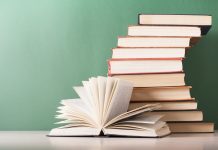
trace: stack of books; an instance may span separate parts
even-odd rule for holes
[[[134,87],[129,106],[129,110],[131,110],[146,104],[159,103],[163,106],[158,111],[150,112],[152,114],[159,114],[164,115],[163,120],[167,122],[170,128],[171,132],[177,133],[180,132],[214,132],[214,124],[209,122],[203,122],[203,112],[197,109],[197,101],[189,94],[192,87],[185,84],[185,74],[183,70],[183,64],[182,62],[188,49],[198,42],[202,35],[206,35],[210,28],[212,23],[212,17],[208,15],[149,15],[139,14],[139,25],[128,27],[128,36],[118,38],[118,43],[117,48],[112,49],[112,58],[108,62],[108,75],[118,78],[127,80],[133,83]]]

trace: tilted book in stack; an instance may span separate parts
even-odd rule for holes
[[[108,62],[108,75],[111,76],[132,82],[134,86],[133,93],[131,97],[131,101],[128,109],[131,110],[147,104],[160,103],[162,107],[158,110],[149,113],[152,114],[165,116],[161,119],[167,122],[172,132],[214,132],[214,124],[210,122],[203,122],[203,112],[197,109],[197,101],[191,97],[190,92],[192,87],[185,84],[185,74],[183,70],[183,61],[186,53],[193,45],[197,43],[202,36],[206,35],[211,27],[212,21],[212,17],[208,15],[148,15],[140,14],[138,19],[139,25],[129,26],[128,29],[128,36],[118,38],[118,44],[116,48],[112,49],[112,58]]]

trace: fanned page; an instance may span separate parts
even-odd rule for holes
[[[107,78],[105,77],[101,77],[101,76],[97,78],[98,89],[99,103],[99,108],[100,106],[99,110],[100,124],[103,124],[103,114],[104,110],[105,96],[106,92]]]
[[[74,87],[74,89],[80,98],[81,99],[76,99],[62,100],[61,103],[63,106],[59,107],[57,112],[61,113],[55,117],[64,121],[60,121],[56,124],[64,124],[64,125],[58,128],[53,129],[50,133],[49,135],[52,136],[59,136],[63,134],[66,136],[67,133],[70,135],[74,136],[76,135],[80,136],[87,135],[99,134],[100,132],[96,133],[96,129],[98,130],[97,131],[101,130],[103,125],[104,117],[107,113],[114,95],[113,94],[117,87],[117,82],[119,79],[112,78],[108,78],[99,76],[100,77],[95,78],[91,78],[87,81],[83,81],[83,86]],[[78,131],[83,131],[83,129],[86,131],[91,131],[89,132],[75,132],[73,135],[71,131],[75,130],[78,129]],[[69,132],[65,132],[65,129],[69,131]],[[89,130],[94,129],[94,132]],[[128,95],[131,95],[131,91],[130,94]],[[129,101],[130,97],[128,100]]]
[[[114,87],[114,91],[112,92],[111,93],[110,99],[106,101],[108,101],[110,103],[106,113],[105,120],[104,124],[108,122],[108,121],[121,114],[126,112],[128,109],[129,104],[133,88],[133,84],[124,80],[118,79],[116,78],[117,82],[116,80]]]
[[[125,136],[129,136],[148,137],[161,137],[170,134],[170,132],[169,128],[165,122],[159,120],[164,116],[160,115],[148,115],[150,114],[144,115],[140,115],[141,113],[151,111],[158,108],[160,106],[156,105],[146,105],[126,113],[120,115],[110,121],[103,129],[104,134],[107,135]]]
[[[93,101],[91,99],[90,94],[91,96],[90,91],[87,90],[90,89],[86,86],[88,86],[88,83],[84,82],[83,81],[84,87],[80,86],[82,87],[74,87],[75,92],[77,93],[80,98],[80,99],[83,103],[83,105],[81,105],[81,109],[85,110],[86,111],[88,110],[89,111],[89,115],[93,121],[94,121],[97,126],[98,122],[98,118],[97,113],[99,112],[96,112],[95,105]]]
[[[122,120],[123,121],[119,121],[107,127],[107,128],[120,129],[128,129],[145,130],[157,130],[161,128],[166,125],[166,123],[162,121],[160,121],[161,115],[148,115],[146,116],[139,116]]]
[[[97,128],[97,126],[96,122],[93,118],[93,114],[89,106],[84,103],[83,100],[79,99],[70,99],[66,100],[62,100],[61,103],[63,106],[58,107],[59,110],[56,112],[61,113],[55,117],[63,120],[56,123],[57,124],[66,124],[60,127],[56,128],[55,128],[50,131],[49,136],[95,136],[100,134],[101,129]]]
[[[60,103],[64,105],[57,108],[60,109],[56,112],[61,113],[55,117],[59,119],[64,119],[64,121],[57,122],[57,124],[62,124],[67,123],[70,125],[81,125],[91,127],[96,127],[97,125],[97,124],[93,118],[92,114],[89,108],[89,107],[86,106],[81,99],[71,99],[67,100],[62,100]]]
[[[103,131],[105,135],[123,136],[132,137],[132,136],[135,137],[162,137],[170,134],[170,130],[169,130],[168,126],[165,126],[157,130],[151,130],[143,129],[139,130],[135,128],[128,129],[124,128],[119,129],[111,128],[104,128]]]
[[[107,116],[109,106],[113,95],[115,89],[117,84],[117,80],[114,78],[108,77],[106,81],[105,94],[104,102],[103,107],[103,113],[102,120],[102,124],[104,124],[106,116],[105,118],[106,114]]]
[[[108,122],[106,123],[104,127],[106,127],[113,124],[114,123],[115,123],[121,120],[129,118],[135,116],[139,114],[141,114],[145,112],[147,112],[160,108],[160,105],[158,104],[151,104],[149,105],[145,105],[140,107],[127,112],[121,114],[117,116]]]

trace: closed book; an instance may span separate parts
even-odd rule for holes
[[[172,133],[205,133],[214,132],[214,123],[208,122],[169,122],[168,125]]]
[[[170,47],[172,48],[116,48],[112,49],[112,58],[124,59],[139,58],[184,58],[185,56],[186,48],[174,48]]]
[[[128,35],[131,36],[176,36],[174,37],[181,36],[197,37],[201,36],[201,29],[199,27],[185,26],[129,26],[128,29]]]
[[[131,98],[131,101],[137,101],[141,102],[146,101],[170,101],[187,100],[192,100],[190,93],[191,86],[179,86],[177,87],[158,87],[140,88],[134,88],[133,91]]]
[[[203,119],[203,115],[202,111],[196,110],[177,110],[173,111],[154,111],[147,114],[143,114],[146,115],[163,115],[162,121],[172,122],[183,121],[202,121]]]
[[[108,62],[108,73],[109,75],[122,74],[135,74],[154,73],[165,73],[182,72],[183,70],[182,58],[166,59],[162,59],[158,58],[160,59],[125,59],[127,60],[119,59],[110,59]]]
[[[161,14],[163,15],[157,14],[139,14],[139,16],[138,21],[140,25],[167,25],[184,26],[197,26],[201,28],[201,31],[202,35],[208,34],[207,33],[211,27],[212,23],[212,16],[210,15],[200,15],[186,14],[181,15],[169,14]]]
[[[193,100],[189,101],[184,101],[168,102],[170,101],[162,102],[155,102],[157,103],[153,102],[132,102],[129,104],[129,108],[127,109],[132,110],[139,107],[149,104],[154,104],[159,103],[161,107],[157,110],[196,110],[197,108],[197,102]]]
[[[165,73],[161,74],[145,74],[127,75],[113,75],[113,77],[114,77],[126,80],[130,82],[132,82],[134,87],[154,87],[171,86],[181,86],[185,85],[185,81],[184,80],[185,74],[183,73],[168,73],[164,74]]]
[[[193,45],[199,41],[200,37],[166,37],[148,36],[139,36],[135,37],[129,36],[125,36],[127,37],[119,37],[118,40],[118,47],[132,47],[130,48],[137,47],[188,47]]]

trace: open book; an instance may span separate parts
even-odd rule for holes
[[[160,107],[160,105],[156,104],[152,104],[143,106],[132,110],[127,112],[133,88],[133,86],[130,82],[116,78],[110,77],[100,77],[100,76],[96,78],[92,77],[87,81],[83,81],[83,86],[78,87],[74,87],[74,89],[80,98],[76,99],[70,99],[61,101],[62,106],[58,107],[59,111],[56,111],[60,114],[55,117],[63,120],[57,123],[60,124],[65,124],[62,126],[51,130],[48,136],[96,136],[102,134],[106,135],[127,136],[150,137],[159,137],[167,135],[171,132],[170,131],[166,123],[160,120],[162,116],[160,115],[146,115],[145,111],[146,112],[151,111]]]

